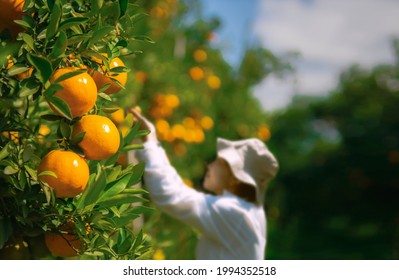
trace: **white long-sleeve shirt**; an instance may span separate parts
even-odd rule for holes
[[[250,259],[264,259],[264,254],[266,242],[266,219],[263,207],[248,202],[226,191],[222,195],[216,196],[199,192],[185,185],[182,179],[171,165],[163,148],[156,141],[149,141],[144,144],[144,149],[135,152],[138,160],[146,162],[144,177],[145,184],[150,193],[150,197],[154,204],[169,215],[185,223],[198,229],[202,234],[197,245],[196,254],[197,259],[227,260]]]

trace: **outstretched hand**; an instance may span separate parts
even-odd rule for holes
[[[146,141],[158,141],[156,133],[156,129],[153,123],[149,121],[149,120],[139,113],[138,108],[136,107],[134,108],[128,109],[128,112],[132,113],[136,121],[140,121],[141,124],[140,129],[145,130],[149,130],[150,132],[149,134],[143,137],[143,140]]]

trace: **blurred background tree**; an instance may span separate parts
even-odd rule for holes
[[[272,124],[273,136],[269,143],[280,160],[282,168],[274,186],[269,190],[267,199],[269,223],[268,257],[275,259],[398,259],[398,240],[399,208],[396,200],[399,193],[399,178],[397,174],[399,162],[399,130],[397,109],[399,102],[398,63],[390,65],[381,65],[371,69],[363,69],[358,66],[354,66],[342,73],[338,88],[327,97],[321,100],[303,97],[299,97],[284,111],[274,114]],[[397,44],[394,50],[398,53]]]

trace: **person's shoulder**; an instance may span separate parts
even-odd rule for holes
[[[216,211],[220,213],[245,213],[256,207],[255,205],[244,200],[230,193],[225,193],[222,195],[218,196],[214,196],[210,205],[214,211]]]

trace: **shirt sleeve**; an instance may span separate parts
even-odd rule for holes
[[[152,202],[164,212],[177,219],[200,230],[202,234],[207,235],[213,239],[223,238],[220,227],[220,223],[225,223],[229,220],[228,216],[233,215],[230,211],[226,211],[217,196],[210,195],[199,192],[185,185],[183,181],[169,161],[164,150],[159,143],[154,141],[144,143],[144,149],[136,152],[137,159],[146,163],[144,178],[145,185],[149,191]]]

